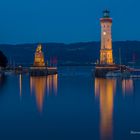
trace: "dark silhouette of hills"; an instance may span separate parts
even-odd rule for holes
[[[57,61],[58,65],[90,65],[96,62],[97,59],[99,59],[100,43],[100,42],[84,42],[79,43],[66,44],[60,43],[44,43],[42,44],[43,48],[43,51],[45,55],[45,59],[48,60],[49,64],[56,63]],[[7,57],[9,61],[9,63],[13,63],[17,65],[22,65],[27,66],[32,64],[33,63],[34,55],[37,45],[38,44],[25,44],[11,45],[1,44],[0,46],[0,50],[4,52],[4,53]],[[121,59],[123,64],[133,64],[134,61],[138,66],[140,63],[140,41],[119,41],[117,42],[113,42],[113,51],[115,63],[119,63],[119,50],[121,47]]]

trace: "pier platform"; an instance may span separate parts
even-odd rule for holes
[[[129,71],[129,68],[127,66],[123,65],[111,64],[112,65],[102,64],[97,64],[95,67],[95,77],[99,77],[103,78],[106,77],[107,73],[112,72],[119,70],[123,73],[125,71]]]
[[[30,66],[29,73],[31,76],[45,76],[50,75],[57,74],[57,68],[55,67],[44,67],[46,66],[38,67],[32,66],[31,68]]]

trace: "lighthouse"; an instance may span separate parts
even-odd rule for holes
[[[120,68],[120,66],[114,63],[113,58],[112,41],[112,18],[110,18],[110,12],[108,10],[104,10],[106,11],[103,11],[103,16],[100,20],[101,28],[101,39],[100,56],[100,61],[96,64],[95,69],[95,77],[106,77],[106,76],[108,72],[112,72],[116,70],[119,70]]]
[[[101,42],[100,57],[100,64],[112,65],[113,63],[113,59],[112,44],[112,34],[111,30],[112,24],[112,17],[111,19],[109,14],[111,13],[107,10],[106,10],[104,11],[103,12],[103,16],[100,20],[101,26]]]
[[[103,16],[100,20],[101,26],[101,40],[100,57],[100,62],[96,63],[95,70],[95,77],[111,77],[116,76],[127,77],[127,79],[130,75],[130,70],[127,66],[118,64],[115,64],[113,60],[113,56],[112,43],[112,35],[111,31],[112,25],[112,18],[110,18],[110,12],[108,10],[104,10],[106,11],[103,11]]]

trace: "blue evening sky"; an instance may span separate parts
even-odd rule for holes
[[[73,42],[96,41],[100,41],[100,28],[99,19],[102,15],[102,11],[107,8],[111,11],[111,15],[113,19],[113,40],[117,41],[118,40],[140,40],[140,0],[0,0],[0,43],[21,43],[44,42],[58,42],[69,43]]]

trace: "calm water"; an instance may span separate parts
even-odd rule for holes
[[[140,139],[140,134],[136,134],[134,135],[132,131],[140,132],[140,79],[128,79],[124,80],[120,79],[102,79],[94,78],[92,74],[92,68],[88,67],[66,67],[64,68],[59,68],[59,74],[57,75],[45,77],[31,77],[28,75],[12,75],[0,80],[0,139],[10,139],[19,140],[24,139],[51,140],[111,140],[109,139],[118,140]]]

